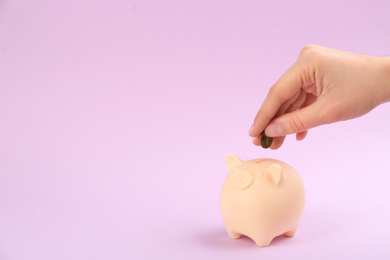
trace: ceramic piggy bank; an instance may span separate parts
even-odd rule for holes
[[[286,236],[294,236],[300,221],[304,206],[305,198],[305,192],[302,180],[296,170],[284,162],[272,159],[258,159],[247,161],[243,161],[235,155],[229,155],[225,158],[228,170],[228,175],[223,185],[221,194],[220,203],[223,220],[227,231],[231,238],[239,238],[244,235],[252,239],[259,246],[268,246],[274,237],[284,234]]]

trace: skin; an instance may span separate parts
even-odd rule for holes
[[[297,60],[279,79],[271,88],[255,118],[249,134],[253,139],[253,144],[260,146],[260,133],[265,130],[266,135],[274,138],[271,149],[278,149],[282,145],[286,135],[296,134],[296,140],[303,140],[306,136],[309,129],[318,126],[356,118],[367,113],[380,104],[390,101],[390,57],[378,57],[356,54],[313,45],[308,45],[303,48]]]

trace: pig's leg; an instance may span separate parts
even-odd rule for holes
[[[247,235],[255,242],[257,246],[264,247],[268,246],[271,242],[275,236],[274,232],[272,232],[272,230],[264,224],[259,224],[253,229],[257,231]]]
[[[234,232],[229,229],[227,229],[227,232],[230,237],[234,239],[237,239],[241,237],[241,234],[236,232]]]
[[[291,237],[295,235],[297,228],[294,229],[284,233],[285,236],[287,237]]]
[[[273,237],[271,238],[262,237],[258,237],[252,240],[254,240],[256,244],[256,245],[261,247],[265,247],[269,245],[273,239]]]

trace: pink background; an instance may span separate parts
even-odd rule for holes
[[[292,135],[278,152],[254,147],[247,133],[254,117],[270,86],[296,59],[302,46],[311,43],[371,55],[390,55],[390,2],[386,0],[274,1],[159,1],[123,0],[103,1],[1,0],[0,8],[0,259],[318,259],[390,259],[390,221],[390,103],[379,107],[365,117],[311,130],[305,142],[296,142]],[[230,239],[225,231],[219,209],[219,194],[227,172],[224,162],[225,154],[233,153],[245,160],[262,157],[270,157],[286,161],[299,171],[306,185],[307,201],[300,227],[294,238],[276,238],[268,248],[259,248],[248,238],[237,240]]]

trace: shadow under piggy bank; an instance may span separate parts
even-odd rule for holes
[[[225,229],[222,228],[218,229],[205,231],[201,233],[196,234],[196,237],[201,244],[208,247],[217,248],[231,249],[250,248],[259,248],[252,239],[244,235],[243,235],[238,239],[231,239],[228,235]],[[287,242],[290,238],[283,235],[275,237],[269,247],[276,247],[282,245]]]

